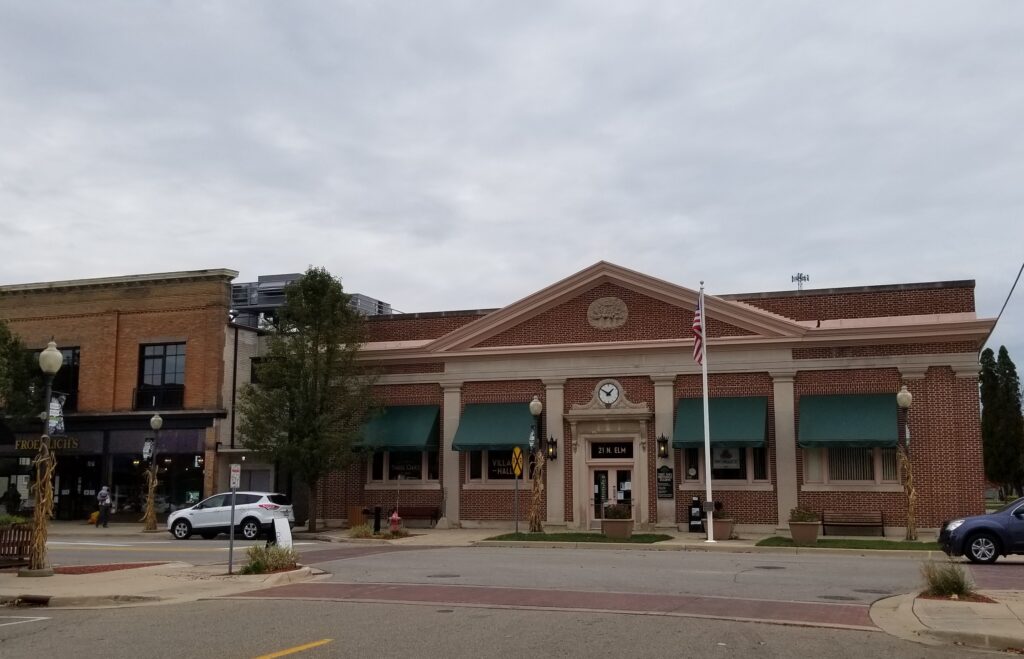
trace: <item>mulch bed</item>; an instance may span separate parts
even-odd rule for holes
[[[997,603],[997,601],[983,595],[975,593],[975,594],[960,596],[956,599],[952,599],[950,596],[930,595],[921,593],[918,597],[922,599],[949,601],[969,602],[980,603]]]
[[[53,568],[55,573],[60,574],[76,575],[97,573],[146,567],[165,564],[162,562],[151,562],[147,563],[132,563],[74,566],[65,566]]]

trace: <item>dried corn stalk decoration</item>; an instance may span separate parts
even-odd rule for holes
[[[32,488],[35,504],[34,508],[33,531],[29,551],[29,569],[38,570],[43,569],[46,564],[46,551],[48,522],[53,516],[53,479],[56,463],[55,458],[49,447],[49,436],[42,436],[39,450],[33,461],[35,468],[35,481]]]
[[[545,473],[547,460],[545,451],[542,449],[536,452],[538,456],[535,469],[533,476],[532,495],[529,516],[529,529],[530,533],[539,533],[543,532],[541,508],[541,500],[543,489],[543,480]]]
[[[142,520],[144,523],[144,530],[149,531],[157,531],[156,515],[154,502],[155,496],[155,492],[158,482],[155,465],[155,458],[154,460],[154,468],[146,471],[147,489],[146,509]]]

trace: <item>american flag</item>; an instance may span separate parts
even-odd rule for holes
[[[703,346],[703,329],[702,308],[703,296],[698,297],[698,301],[694,316],[692,328],[694,333],[694,338],[693,359],[699,364],[703,364],[702,344]]]

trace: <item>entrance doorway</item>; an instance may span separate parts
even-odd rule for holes
[[[591,519],[596,522],[604,518],[604,506],[611,504],[622,504],[632,507],[632,469],[628,467],[600,467],[602,468],[591,468],[593,488],[593,499],[591,509]]]

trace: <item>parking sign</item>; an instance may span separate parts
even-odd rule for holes
[[[230,464],[230,489],[234,490],[240,488],[240,480],[241,464]]]

